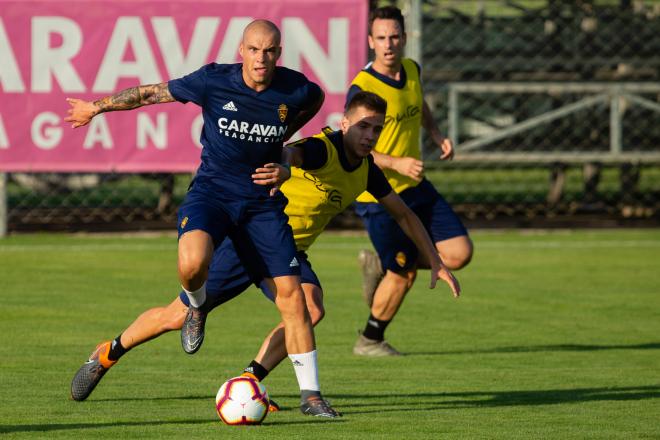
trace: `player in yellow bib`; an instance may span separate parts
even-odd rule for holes
[[[445,265],[452,270],[463,268],[471,260],[473,247],[467,231],[451,207],[424,177],[424,166],[420,153],[420,131],[423,126],[441,151],[440,159],[451,159],[453,152],[452,142],[441,135],[433,119],[430,109],[424,100],[419,66],[415,61],[402,57],[406,39],[404,20],[400,10],[392,6],[375,9],[371,14],[369,28],[369,44],[375,55],[374,61],[366,66],[354,79],[348,93],[347,102],[358,91],[373,92],[386,100],[388,104],[384,128],[372,154],[376,163],[384,172],[394,190],[422,221]],[[417,248],[388,213],[383,205],[366,192],[357,198],[356,211],[362,218],[377,254],[366,250],[361,251],[359,258],[364,278],[363,287],[365,299],[371,310],[364,330],[353,348],[355,354],[369,356],[386,356],[401,354],[385,341],[384,332],[393,319],[414,282],[418,268],[428,267],[425,257],[418,255]]]
[[[442,264],[426,231],[420,221],[391,188],[382,172],[374,163],[370,153],[383,127],[386,102],[373,93],[361,92],[354,96],[347,108],[339,132],[325,129],[322,133],[287,146],[284,152],[285,159],[291,166],[291,178],[281,185],[281,190],[290,201],[285,210],[299,251],[291,264],[300,265],[302,285],[311,322],[316,325],[324,316],[322,287],[307,257],[306,251],[332,218],[351,204],[360,193],[366,190],[383,204],[429,260],[432,267],[431,288],[439,278],[448,283],[454,295],[459,296],[460,288],[454,277]],[[169,331],[181,328],[188,309],[188,296],[182,293],[168,306],[148,309],[114,340],[101,343],[75,375],[71,387],[71,394],[74,400],[85,400],[108,370],[130,349]],[[207,302],[212,309],[235,297],[254,283],[260,286],[267,297],[273,301],[274,296],[263,281],[265,268],[259,261],[249,261],[240,258],[250,244],[249,240],[225,240],[214,253],[207,283]],[[243,372],[261,381],[287,356],[283,323],[279,323],[267,336],[255,358]],[[298,376],[303,388],[301,409],[304,414],[326,417],[339,416],[320,396],[313,407],[307,394],[319,392],[318,377],[309,382]],[[285,167],[278,167],[276,172],[271,168],[261,168],[252,176],[257,184],[272,185],[281,182]]]

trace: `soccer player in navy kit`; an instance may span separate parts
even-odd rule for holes
[[[192,101],[201,107],[204,121],[201,140],[203,147],[201,164],[178,214],[179,223],[178,266],[179,277],[190,304],[181,332],[182,344],[185,351],[192,354],[198,350],[204,338],[206,287],[209,266],[215,248],[228,236],[240,248],[243,263],[266,275],[265,283],[273,293],[286,330],[286,346],[301,389],[302,405],[308,414],[334,417],[338,415],[321,396],[318,380],[314,334],[300,282],[300,269],[291,230],[283,210],[287,200],[281,193],[272,191],[272,180],[253,181],[252,175],[258,167],[273,168],[281,159],[283,142],[314,116],[323,103],[322,90],[299,72],[275,65],[281,54],[279,29],[267,20],[255,20],[245,28],[239,50],[244,63],[228,65],[211,63],[184,77],[159,84],[134,87],[94,102],[67,99],[71,106],[67,120],[74,128],[85,125],[96,115],[103,112],[132,109],[149,104]]]
[[[377,167],[369,154],[383,126],[386,104],[384,100],[372,93],[362,92],[356,94],[348,105],[339,131],[324,129],[322,133],[289,145],[285,150],[291,164],[291,178],[280,187],[290,201],[285,210],[294,232],[306,301],[313,323],[317,324],[323,317],[323,292],[319,281],[305,253],[333,217],[347,208],[364,189],[383,203],[419,248],[423,255],[427,255],[433,266],[431,285],[435,284],[436,277],[448,283],[454,295],[458,296],[460,288],[450,272],[443,267],[421,222],[394,192],[381,170]],[[168,306],[148,309],[114,340],[101,343],[85,365],[81,367],[72,381],[71,394],[75,400],[85,400],[94,389],[104,375],[126,351],[169,331],[180,328],[185,318],[188,298],[182,293]],[[215,252],[209,269],[208,290],[210,308],[217,307],[238,295],[253,283],[260,284],[259,274],[250,274],[243,266],[231,241],[226,239]],[[265,339],[258,354],[242,374],[261,380],[287,356],[281,323]],[[272,301],[272,293],[265,287],[264,292]]]

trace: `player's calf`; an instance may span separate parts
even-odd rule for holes
[[[371,250],[360,250],[358,257],[358,262],[360,266],[363,278],[363,297],[367,305],[371,307],[373,303],[374,294],[384,274],[379,256]]]

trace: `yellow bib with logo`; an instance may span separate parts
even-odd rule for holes
[[[392,87],[364,70],[357,74],[352,83],[364,91],[368,91],[377,94],[387,102],[387,109],[384,127],[374,150],[381,153],[396,157],[413,157],[417,159],[421,158],[419,142],[420,131],[422,123],[423,95],[418,69],[412,60],[403,58],[402,64],[406,77],[405,85],[401,88]],[[387,169],[383,171],[394,191],[399,193],[408,188],[414,187],[419,183],[392,170]],[[376,198],[365,192],[358,197],[358,202],[376,202]]]
[[[352,171],[347,171],[342,167],[337,150],[325,133],[321,133],[312,137],[320,139],[324,142],[327,153],[327,161],[321,168],[314,170],[305,170],[295,167],[291,167],[291,178],[282,185],[281,190],[289,201],[284,211],[289,216],[289,224],[292,228],[297,249],[303,251],[307,250],[333,217],[346,209],[367,186],[368,172],[369,165],[367,159],[363,159],[359,167]]]

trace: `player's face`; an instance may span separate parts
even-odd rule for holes
[[[265,89],[270,84],[276,65],[281,53],[281,49],[277,34],[266,28],[258,27],[246,33],[239,47],[239,52],[243,59],[243,77],[247,85],[252,88],[259,91]]]
[[[376,144],[383,128],[385,115],[363,107],[359,106],[343,116],[341,123],[341,128],[344,135],[344,144],[349,161],[356,162],[367,156],[372,150]]]
[[[382,65],[385,67],[396,67],[400,64],[406,40],[406,35],[402,31],[398,21],[391,19],[375,19],[372,24],[371,33],[368,38],[370,47],[375,53],[375,58],[374,62]]]

